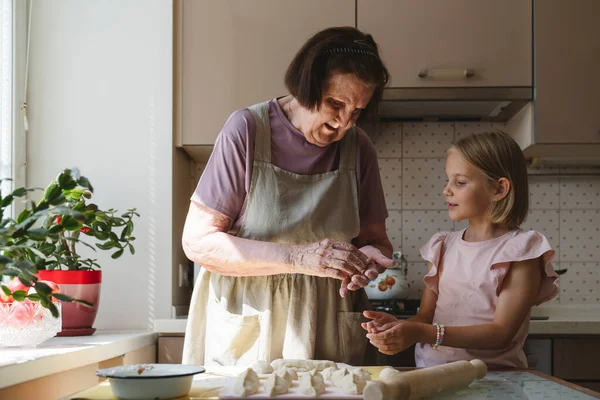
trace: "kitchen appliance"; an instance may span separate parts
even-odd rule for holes
[[[382,101],[379,108],[379,118],[409,121],[508,121],[533,100],[533,87],[429,87],[407,88],[391,87],[384,89]]]
[[[374,280],[370,282],[365,288],[368,298],[371,300],[404,299],[408,297],[409,293],[410,285],[407,278],[408,266],[407,260],[402,253],[398,251],[393,253],[393,258],[395,262],[394,266],[388,269]]]

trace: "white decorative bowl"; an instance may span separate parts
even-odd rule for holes
[[[188,395],[191,389],[193,375],[204,372],[204,368],[199,366],[176,364],[136,364],[134,365],[126,365],[102,369],[96,371],[97,376],[109,378],[112,392],[114,396],[123,399],[133,400],[142,399],[170,399]]]
[[[42,306],[39,302],[33,302],[29,301],[19,302],[15,301],[11,303],[0,303],[0,347],[33,347],[55,336],[61,329],[61,303],[55,303],[60,314],[57,318],[53,317],[50,311]]]

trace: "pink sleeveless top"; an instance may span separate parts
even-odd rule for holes
[[[421,256],[434,265],[424,278],[424,283],[438,295],[433,321],[448,326],[461,326],[485,324],[493,321],[498,299],[498,292],[512,262],[521,261],[542,257],[544,268],[535,304],[538,305],[555,297],[558,293],[558,287],[555,282],[558,276],[554,271],[551,261],[554,257],[554,252],[545,236],[535,231],[514,230],[494,239],[477,242],[467,242],[462,239],[465,230],[457,232],[441,232],[434,235],[426,245],[421,248]],[[522,368],[527,368],[527,361],[522,348],[529,329],[529,313],[519,330],[506,349],[496,350],[461,349],[442,346],[435,350],[428,344],[417,344],[415,356],[417,367],[426,367],[461,360],[482,359],[487,365]]]

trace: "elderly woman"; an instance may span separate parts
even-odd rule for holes
[[[188,258],[204,266],[194,288],[185,336],[183,362],[189,364],[247,365],[256,360],[290,359],[324,359],[359,364],[366,348],[366,339],[360,325],[363,310],[369,307],[363,287],[392,264],[392,247],[386,233],[385,222],[387,214],[374,146],[366,134],[354,124],[376,109],[389,76],[372,37],[354,28],[342,27],[321,31],[308,40],[291,62],[285,76],[285,84],[291,94],[233,112],[218,137],[211,157],[193,195],[183,234],[183,246]]]

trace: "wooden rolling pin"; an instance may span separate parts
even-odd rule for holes
[[[363,394],[365,400],[389,400],[393,399],[404,400],[413,400],[435,395],[441,392],[467,387],[476,379],[482,379],[487,373],[487,366],[483,361],[476,359],[469,362],[463,360],[437,366],[419,369],[407,372],[400,372],[392,368],[385,368],[379,375],[379,380],[369,383],[365,388]]]

